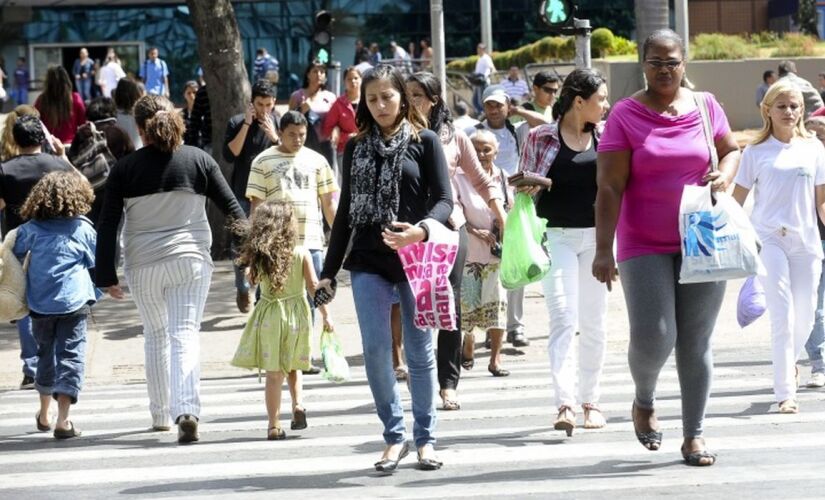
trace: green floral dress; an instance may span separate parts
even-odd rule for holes
[[[303,267],[304,258],[307,253],[303,248],[297,246],[293,252],[292,266],[283,290],[277,292],[273,290],[267,276],[263,275],[260,284],[261,296],[248,320],[231,364],[243,368],[288,372],[298,370],[306,370],[310,368],[310,337],[312,325],[310,308],[306,295]]]

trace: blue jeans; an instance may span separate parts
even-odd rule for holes
[[[77,80],[77,84],[78,92],[81,96],[84,102],[88,102],[91,98],[91,90],[92,82],[91,78],[81,78]]]
[[[244,274],[244,269],[238,266],[233,263],[233,267],[235,276],[235,284],[236,290],[240,293],[249,293],[251,286]],[[244,193],[239,194],[235,193],[238,202],[247,217],[249,218],[251,206],[250,201],[245,197]],[[231,248],[233,259],[237,257],[237,250],[233,242]]]
[[[389,445],[403,443],[406,439],[406,430],[400,394],[392,363],[392,340],[390,324],[390,313],[394,292],[397,288],[400,297],[404,347],[409,373],[409,384],[412,402],[412,413],[414,418],[413,435],[416,447],[435,443],[436,413],[434,403],[437,384],[435,355],[433,349],[433,333],[429,330],[421,330],[415,327],[413,319],[416,302],[409,287],[406,283],[396,285],[375,274],[363,272],[352,272],[351,277],[353,294],[362,340],[366,372],[378,415],[384,426],[383,440]]]
[[[38,362],[38,345],[32,333],[32,324],[30,316],[26,316],[16,322],[21,349],[20,359],[24,362],[22,369],[24,376],[30,377],[34,378],[37,370]]]
[[[11,95],[17,105],[28,104],[28,89],[24,88],[15,88],[11,91]]]
[[[478,115],[484,111],[482,99],[483,93],[487,85],[474,85],[473,88],[472,103],[475,110]]]
[[[823,265],[823,270],[820,277],[817,293],[817,301],[814,325],[805,346],[809,359],[811,362],[812,373],[825,373],[825,362],[823,362],[823,355],[825,352],[825,309],[824,305],[825,293],[825,265]],[[822,241],[823,248],[825,251],[825,241]],[[825,259],[822,263],[825,264]]]
[[[32,323],[33,334],[38,343],[39,360],[35,382],[36,389],[42,395],[65,395],[71,398],[72,404],[76,403],[83,382],[85,362],[86,334],[88,306],[70,314],[44,316],[33,318]]]

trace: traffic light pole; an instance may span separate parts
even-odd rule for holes
[[[442,94],[441,98],[446,102],[446,95],[447,91],[446,78],[445,44],[443,11],[443,0],[430,0],[431,24],[431,32],[433,55],[432,63],[433,65],[433,73],[440,82],[442,90]]]
[[[576,38],[576,48],[575,63],[577,68],[591,68],[591,28],[589,19],[574,19],[574,30]]]

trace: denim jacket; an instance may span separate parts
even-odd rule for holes
[[[33,312],[47,315],[64,314],[76,311],[85,305],[94,303],[98,297],[89,272],[95,265],[96,232],[90,220],[82,216],[71,218],[63,218],[44,220],[32,220],[19,227],[13,253],[22,261],[30,251],[31,256],[26,277],[26,293],[29,307]]]

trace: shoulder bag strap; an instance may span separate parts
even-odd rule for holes
[[[509,197],[505,180],[506,175],[505,175],[504,171],[499,168],[499,174],[501,185],[502,191],[504,198],[504,205],[505,211],[509,210]]]
[[[708,94],[704,92],[695,92],[693,95],[700,113],[705,140],[710,153],[710,162],[711,172],[715,172],[718,168],[719,161],[718,156],[713,138],[713,134],[710,119],[708,105]]]

